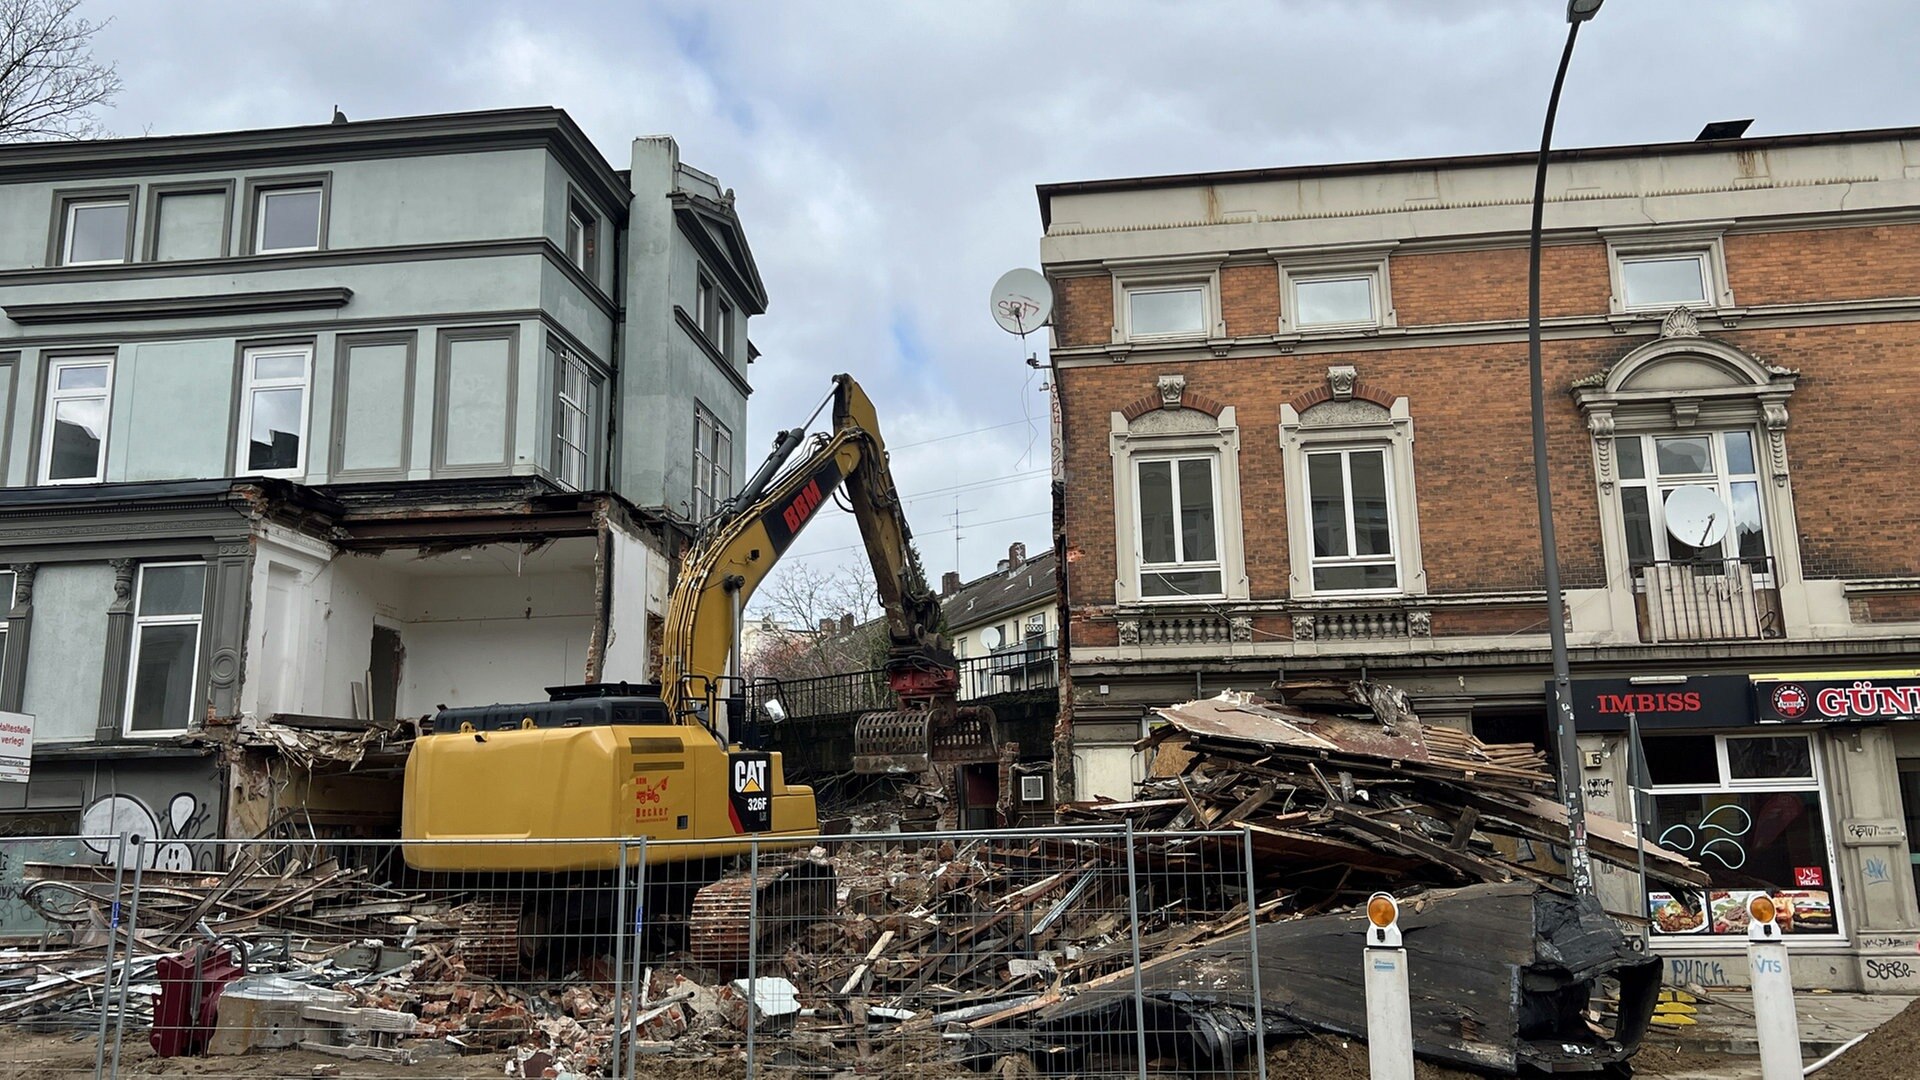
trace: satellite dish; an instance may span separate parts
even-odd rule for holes
[[[1731,515],[1730,510],[1713,489],[1698,484],[1675,488],[1664,500],[1664,514],[1668,532],[1674,538],[1691,547],[1706,548],[1718,544],[1727,533]]]
[[[998,325],[1006,331],[1023,337],[1045,325],[1051,314],[1053,303],[1053,294],[1045,278],[1039,272],[1025,268],[1016,268],[1002,275],[993,288],[991,296],[991,313]]]

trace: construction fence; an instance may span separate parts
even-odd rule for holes
[[[827,1075],[1264,1077],[1269,1023],[1263,1011],[1249,831],[1140,832],[1128,827],[787,837],[731,845],[647,839],[432,844],[336,839],[163,842],[119,836],[0,840],[0,1062],[31,1063],[37,1076],[570,1077]],[[433,866],[545,866],[541,872],[432,870]]]

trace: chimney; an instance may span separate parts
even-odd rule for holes
[[[834,633],[837,623],[835,619],[829,617],[820,619],[818,625],[819,632],[826,634]]]
[[[853,613],[844,613],[840,616],[839,627],[841,633],[851,633],[855,627],[855,619]]]
[[[1008,563],[1010,569],[1019,569],[1026,561],[1026,548],[1023,542],[1015,542],[1010,545]]]
[[[942,599],[952,596],[961,589],[961,579],[958,571],[948,571],[943,574],[940,593]]]

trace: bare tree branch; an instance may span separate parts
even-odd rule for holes
[[[787,679],[816,677],[877,668],[885,659],[887,637],[884,623],[876,622],[879,612],[877,589],[864,562],[824,568],[797,561],[784,567],[755,596],[753,617],[762,621],[756,647],[746,663],[748,675]]]
[[[122,86],[113,65],[97,63],[92,54],[92,38],[105,25],[78,17],[79,0],[0,0],[0,143],[93,138],[108,134],[94,111],[110,104]]]

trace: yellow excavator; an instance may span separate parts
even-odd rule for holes
[[[403,853],[409,867],[428,872],[506,876],[607,873],[620,864],[620,845],[577,840],[647,836],[646,859],[652,885],[670,879],[684,887],[650,902],[687,911],[690,947],[697,958],[718,964],[745,952],[746,912],[756,898],[777,909],[831,906],[831,868],[804,860],[764,860],[759,880],[725,871],[758,838],[763,854],[792,848],[819,828],[813,790],[787,781],[781,755],[753,745],[739,639],[747,601],[792,543],[828,502],[842,496],[857,520],[885,612],[888,644],[886,671],[898,707],[856,721],[854,772],[931,773],[945,788],[955,765],[997,761],[998,737],[991,710],[957,705],[957,662],[941,630],[939,602],[919,565],[871,402],[851,376],[834,378],[831,425],[800,460],[787,465],[808,438],[805,426],[783,431],[759,471],[701,529],[683,556],[660,643],[658,684],[608,683],[549,688],[548,702],[443,709],[416,741],[406,764],[402,816]]]

